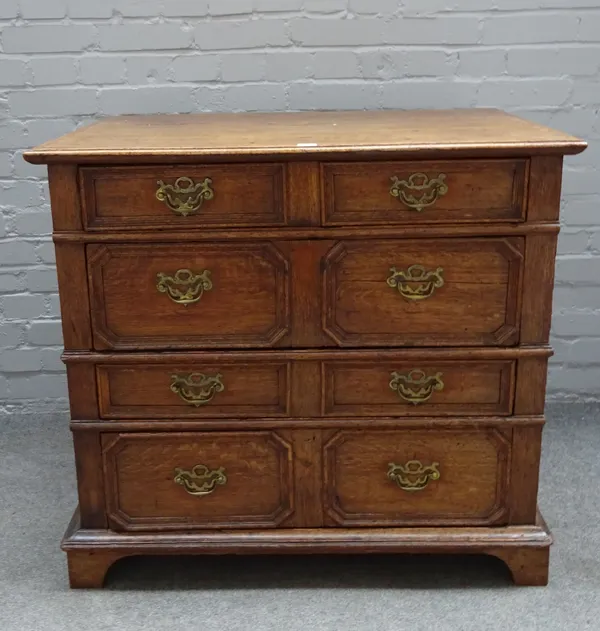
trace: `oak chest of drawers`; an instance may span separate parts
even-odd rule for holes
[[[48,164],[80,505],[64,539],[72,587],[100,586],[111,563],[124,556],[147,554],[406,552],[487,553],[505,560],[519,584],[546,584],[551,537],[536,508],[539,466],[563,155],[583,151],[585,142],[493,110],[470,111],[161,116],[112,118],[31,150],[28,161]]]

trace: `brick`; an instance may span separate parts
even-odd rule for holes
[[[593,194],[598,191],[599,174],[595,167],[599,165],[593,165],[593,167],[572,167],[569,165],[564,170],[563,184],[562,191],[564,195],[576,194],[580,195]]]
[[[569,199],[564,209],[563,214],[570,226],[591,226],[599,223],[600,215],[600,196],[596,195],[590,195]]]
[[[549,390],[554,391],[561,391],[582,394],[589,394],[597,397],[598,384],[600,383],[600,367],[595,368],[587,367],[583,368],[571,367],[567,369],[553,366],[549,378]]]
[[[79,25],[71,24],[67,25],[51,24],[37,25],[13,27],[7,27],[1,35],[5,53],[22,53],[79,52],[91,46],[95,40],[95,28],[90,25]]]
[[[239,111],[278,111],[286,109],[286,96],[285,87],[280,84],[261,84],[259,85],[228,86],[222,91],[223,105],[224,110]]]
[[[173,113],[189,113],[193,108],[190,89],[186,87],[174,86],[154,86],[137,88],[133,87],[117,88],[107,88],[99,91],[99,108],[101,112],[107,115],[132,114]]]
[[[398,12],[400,10],[401,4],[398,0],[349,0],[349,10],[357,14],[380,14],[391,15]]]
[[[471,50],[463,50],[459,52],[459,62],[458,73],[463,76],[484,77],[501,75],[506,73],[506,51],[501,49],[494,49],[490,50],[482,49],[475,49]]]
[[[135,24],[99,26],[99,42],[102,50],[113,51],[133,51],[182,49],[189,48],[192,42],[192,32],[184,30],[179,24],[163,23],[159,24]]]
[[[28,179],[33,178],[41,180],[47,177],[47,169],[45,165],[35,165],[27,163],[24,159],[22,150],[17,150],[14,155],[14,167],[13,171],[15,179]]]
[[[479,18],[467,16],[454,16],[450,15],[431,18],[395,18],[385,23],[384,42],[391,44],[406,45],[460,45],[477,44],[480,38],[479,25]]]
[[[204,111],[208,112],[213,111],[222,111],[224,108],[223,102],[224,98],[224,92],[225,88],[221,86],[212,86],[204,85],[192,91],[192,98],[199,111]]]
[[[27,139],[31,146],[43,143],[47,141],[58,137],[74,130],[76,126],[72,119],[56,119],[40,119],[28,121],[26,125],[27,135]]]
[[[483,11],[487,9],[497,9],[498,5],[503,6],[503,1],[499,2],[496,0],[403,0],[403,11],[405,15],[429,15],[442,12],[479,11]]]
[[[50,375],[39,375],[24,377],[18,377],[10,378],[8,384],[9,395],[11,399],[24,400],[29,400],[50,399],[63,398],[67,396],[67,392],[66,375],[52,374]]]
[[[558,257],[556,267],[556,276],[558,284],[571,283],[579,285],[597,285],[600,277],[600,256],[572,255],[565,255]]]
[[[220,58],[216,55],[200,53],[194,53],[194,54],[176,57],[171,64],[171,71],[174,80],[187,82],[210,81],[217,79],[219,75],[219,68]]]
[[[0,354],[0,370],[6,373],[33,372],[41,371],[42,367],[41,353],[37,350],[20,349],[16,350],[6,350]]]
[[[12,19],[17,17],[19,12],[18,0],[3,0],[0,3],[0,19]]]
[[[0,85],[5,86],[24,86],[28,79],[27,67],[24,61],[17,59],[0,59]]]
[[[43,370],[49,372],[58,372],[65,373],[65,366],[61,359],[62,350],[59,346],[58,348],[50,348],[40,349],[41,361]]]
[[[564,104],[569,98],[571,87],[569,79],[529,79],[525,80],[501,79],[491,79],[481,83],[477,97],[477,105],[484,107],[502,107],[557,106]]]
[[[600,231],[595,231],[597,232],[592,233],[590,248],[592,251],[600,253]],[[598,294],[600,298],[600,290]]]
[[[50,264],[54,264],[56,260],[54,243],[50,242],[42,244],[38,246],[36,251],[43,263]]]
[[[379,51],[371,51],[359,53],[359,62],[361,69],[361,74],[364,79],[377,78],[387,80],[404,76],[405,72],[405,63],[406,53],[397,51],[389,51],[385,52]]]
[[[25,287],[24,276],[10,273],[0,273],[0,293],[4,294],[12,292],[18,292],[22,291]]]
[[[9,121],[0,125],[0,149],[13,149],[24,148],[27,144],[27,140],[24,135],[25,127],[23,123],[19,121]]]
[[[379,107],[379,86],[371,84],[352,84],[300,82],[291,84],[289,97],[291,109],[309,110],[328,109],[375,109]]]
[[[559,75],[569,75],[573,76],[584,75],[596,75],[600,67],[600,52],[598,48],[586,47],[558,47],[554,46],[550,48],[529,49],[519,49],[509,50],[507,54],[507,69],[509,74],[527,76],[546,76],[555,77]]]
[[[441,77],[455,74],[458,66],[458,56],[454,53],[449,53],[439,50],[416,50],[408,52],[405,56],[405,61],[404,65],[407,76],[411,76],[415,77],[422,76],[428,76]]]
[[[401,108],[467,108],[472,106],[476,97],[478,82],[473,82],[453,80],[408,80],[396,82],[390,81],[385,83],[382,88],[382,103],[384,108],[396,109]]]
[[[29,344],[36,346],[58,346],[62,345],[62,332],[60,321],[41,320],[32,322],[27,333],[27,340]]]
[[[43,0],[41,3],[40,0],[20,0],[21,10],[21,17],[28,20],[33,19],[64,18],[67,14],[67,4],[66,0]]]
[[[589,337],[584,340],[580,339],[573,341],[569,355],[569,360],[573,363],[588,365],[600,365],[600,337]],[[597,328],[595,335],[597,336],[599,332]]]
[[[0,323],[0,348],[4,349],[16,347],[22,343],[23,337],[23,328],[21,325],[10,323]]]
[[[48,88],[32,91],[17,91],[10,94],[8,99],[10,110],[18,116],[43,116],[54,115],[59,117],[67,115],[80,115],[93,114],[97,112],[97,105],[96,90],[89,88]]]
[[[384,32],[387,26],[380,20],[372,18],[336,20],[335,27],[332,27],[332,21],[328,19],[300,18],[290,20],[291,36],[294,43],[304,46],[320,46],[324,47],[339,46],[381,45],[385,40]]]
[[[486,45],[509,44],[530,44],[564,42],[573,41],[577,36],[579,19],[575,13],[571,14],[560,13],[542,14],[537,13],[530,15],[497,15],[485,19],[483,23],[483,30],[482,43]]]
[[[600,16],[596,13],[587,13],[582,16],[577,40],[585,42],[600,42]]]
[[[230,53],[222,56],[221,76],[223,81],[228,82],[235,82],[258,81],[264,80],[266,76],[266,61],[265,54],[259,53]]]
[[[58,318],[61,316],[60,299],[58,293],[53,295],[47,296],[48,311],[47,312],[48,316]]]
[[[209,13],[214,16],[221,16],[245,14],[250,14],[253,10],[253,0],[228,0],[227,2],[223,2],[223,0],[209,0]]]
[[[51,213],[48,211],[44,211],[40,212],[30,212],[18,214],[15,220],[16,232],[21,235],[46,235],[52,233],[52,222]]]
[[[52,85],[63,85],[77,82],[77,68],[75,59],[72,57],[55,57],[31,59],[30,66],[33,76],[33,84],[37,86]]]
[[[125,82],[126,69],[125,60],[117,57],[106,57],[94,56],[92,57],[83,57],[79,59],[79,71],[82,83],[89,85],[102,85],[119,84]]]
[[[137,55],[126,58],[126,66],[127,80],[130,85],[161,83],[167,82],[172,65],[173,57],[170,55]]]
[[[208,0],[114,0],[111,4],[117,12],[126,17],[147,17],[154,18],[158,15],[163,15],[169,17],[188,17],[205,16],[208,12]]]
[[[261,20],[209,22],[198,24],[195,30],[195,41],[198,47],[203,50],[215,50],[260,48],[268,46],[286,46],[290,44],[286,30],[286,21],[276,19],[259,19]]]
[[[320,51],[315,53],[314,60],[314,77],[318,79],[352,78],[359,76],[359,61],[357,55],[351,51]]]
[[[565,311],[588,308],[591,309],[600,310],[600,291],[595,287],[559,285],[554,289],[554,303],[556,313],[560,310]]]
[[[0,178],[5,178],[10,177],[13,172],[13,163],[12,159],[13,153],[3,152],[0,155]]]
[[[334,13],[346,10],[347,0],[304,0],[304,8],[306,12],[329,13]]]
[[[0,214],[0,237],[5,237],[7,232],[6,227],[6,220],[4,216]]]
[[[12,206],[18,208],[36,206],[42,202],[41,191],[40,185],[36,182],[21,180],[6,186],[0,184],[0,196],[1,204],[5,206]]]
[[[598,102],[598,96],[600,92],[600,81],[595,78],[575,79],[573,83],[573,89],[571,97],[571,103],[576,106],[581,106],[585,107]]]
[[[112,18],[114,2],[100,2],[97,0],[68,0],[68,15],[72,18]]]
[[[558,312],[553,315],[553,330],[555,335],[563,337],[571,337],[592,336],[597,335],[600,330],[600,312],[596,311],[571,311],[567,312]]]
[[[254,9],[258,12],[280,12],[297,11],[303,9],[303,0],[254,0]]]
[[[266,77],[268,81],[290,81],[312,77],[314,74],[314,69],[313,54],[305,52],[296,52],[278,51],[266,53]]]
[[[583,231],[575,232],[568,232],[562,231],[559,237],[558,248],[558,254],[577,254],[582,253],[587,249],[589,241],[589,237],[588,233]]]
[[[2,299],[2,311],[5,318],[23,320],[38,318],[44,315],[46,310],[44,295],[12,295],[6,296]]]
[[[58,290],[57,274],[55,269],[36,269],[27,271],[27,287],[31,292],[56,293]]]

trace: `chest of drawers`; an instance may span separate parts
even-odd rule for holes
[[[583,151],[585,142],[494,110],[277,114],[126,117],[104,120],[26,153],[26,160],[48,166],[80,505],[63,540],[72,587],[101,586],[108,567],[120,557],[145,554],[311,553],[486,553],[505,560],[518,584],[546,584],[551,537],[536,507],[542,426],[563,155]]]

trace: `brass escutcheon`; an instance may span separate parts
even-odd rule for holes
[[[186,492],[195,496],[204,496],[213,492],[217,485],[225,485],[228,480],[223,467],[213,470],[202,464],[198,464],[189,471],[179,468],[175,468],[174,482],[183,486]]]
[[[414,173],[406,180],[401,180],[396,176],[391,177],[392,185],[390,190],[390,194],[401,201],[409,208],[418,212],[422,212],[424,208],[434,205],[440,197],[444,196],[449,191],[448,186],[445,181],[446,174],[439,174],[437,178],[429,178],[425,173]]]
[[[445,388],[442,379],[442,373],[439,372],[434,375],[428,376],[423,370],[417,369],[413,369],[408,374],[404,374],[397,372],[391,372],[390,378],[389,387],[398,393],[399,397],[406,401],[415,405],[424,403],[430,399],[434,391],[441,391]]]
[[[440,266],[436,270],[428,271],[423,265],[415,264],[409,267],[405,270],[399,270],[395,267],[390,267],[391,274],[386,282],[391,288],[397,288],[399,293],[408,300],[417,301],[426,299],[432,296],[435,290],[442,287],[444,283],[443,275],[444,271]]]
[[[202,207],[204,200],[210,200],[214,198],[214,191],[212,188],[212,180],[207,177],[203,181],[196,183],[189,177],[184,176],[177,179],[174,184],[165,184],[162,180],[158,180],[159,187],[156,192],[156,198],[167,206],[173,212],[184,217],[195,213]]]
[[[404,465],[400,465],[393,463],[388,463],[388,478],[394,482],[403,490],[409,492],[422,491],[430,482],[440,479],[439,463],[434,462],[430,465],[426,466],[417,460],[411,460]]]
[[[199,373],[191,373],[183,375],[173,374],[171,378],[170,390],[176,394],[186,403],[197,407],[208,404],[214,397],[216,393],[223,392],[225,387],[222,381],[222,374],[217,374],[212,376]]]
[[[162,272],[157,274],[157,283],[156,288],[161,293],[166,293],[173,302],[186,306],[199,301],[205,291],[211,290],[213,286],[210,276],[211,274],[210,270],[205,270],[198,274],[196,274],[189,269],[180,269],[172,276]]]

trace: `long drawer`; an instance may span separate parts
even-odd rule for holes
[[[355,347],[456,346],[515,346],[519,340],[520,312],[524,241],[522,237],[490,237],[486,238],[395,239],[289,242],[283,241],[138,245],[122,244],[88,245],[87,250],[93,336],[95,349],[266,348],[277,346],[303,348],[331,346]]]
[[[106,357],[99,354],[86,361],[94,361],[100,418],[111,420],[126,419],[216,419],[323,418],[331,420],[342,418],[403,418],[431,416],[507,416],[513,413],[516,374],[523,353],[518,350],[473,351],[456,349],[443,351],[414,349],[405,351],[279,351],[212,353],[149,353],[141,359],[136,353],[120,353]],[[549,352],[542,350],[535,355],[544,368]],[[66,361],[82,361],[81,355]]]

